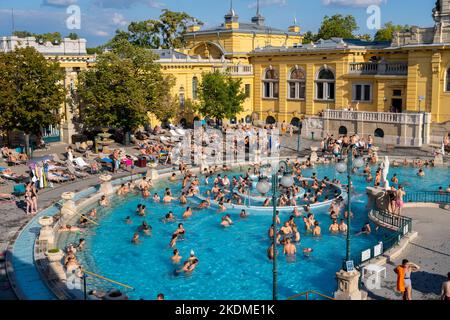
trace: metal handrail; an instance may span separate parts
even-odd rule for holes
[[[448,192],[430,191],[419,191],[417,192],[408,192],[405,196],[405,202],[414,203],[437,203],[446,204],[450,203],[450,193]]]
[[[309,290],[309,291],[298,294],[291,297],[287,298],[287,300],[293,300],[300,297],[305,296],[307,301],[308,299],[309,301],[309,295],[314,294],[315,294],[321,297],[325,298],[329,300],[337,300],[334,298],[321,293],[314,290]]]

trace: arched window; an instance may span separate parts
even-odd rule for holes
[[[376,137],[380,138],[384,138],[384,134],[385,135],[383,130],[379,128],[375,130],[374,135]]]
[[[291,72],[289,76],[288,84],[289,92],[289,99],[305,99],[306,83],[306,78],[305,73],[302,69],[296,68],[294,68]]]
[[[331,70],[326,68],[322,68],[319,72],[316,81],[316,100],[335,100],[335,75]]]
[[[277,99],[279,96],[279,76],[277,71],[271,68],[265,71],[263,82],[263,91],[264,89],[263,97],[266,98],[273,99]]]
[[[450,69],[449,67],[446,73],[446,91],[449,92],[450,92]]]
[[[346,135],[348,132],[346,127],[345,126],[341,126],[339,129],[339,134],[342,135]]]
[[[194,100],[197,100],[198,98],[198,78],[196,77],[194,77],[192,81],[192,96]]]

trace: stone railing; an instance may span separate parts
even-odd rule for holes
[[[253,75],[253,66],[251,65],[234,65],[232,66],[228,66],[226,69],[227,72],[231,74],[230,75],[234,76],[238,76]]]
[[[399,124],[415,124],[419,125],[424,123],[424,119],[427,114],[419,113],[395,113],[373,112],[368,112],[340,110],[323,110],[323,119],[340,120],[360,121],[369,122],[386,123]]]
[[[364,62],[360,63],[350,63],[349,68],[349,74],[376,75],[399,75],[403,76],[408,75],[408,62],[383,62],[379,63],[373,62]]]

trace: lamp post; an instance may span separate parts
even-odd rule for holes
[[[277,199],[278,185],[280,184],[286,188],[292,187],[294,184],[294,180],[292,176],[292,173],[289,169],[288,163],[285,161],[280,161],[276,170],[272,170],[271,185],[267,176],[262,173],[259,181],[256,186],[257,190],[263,195],[267,194],[271,189],[272,193],[272,197],[273,215],[272,219],[273,223],[273,235],[272,239],[273,259],[273,300],[277,300],[278,297],[277,292],[277,248],[276,244],[277,228],[277,223],[276,219],[277,211]],[[283,175],[281,179],[277,176],[282,166],[284,167],[283,171]]]
[[[301,120],[299,120],[298,127],[298,134],[297,149],[298,155],[300,154],[300,150],[301,136],[302,124]]]
[[[355,145],[350,145],[347,156],[347,164],[343,161],[339,162],[336,166],[336,170],[341,174],[347,172],[348,187],[347,206],[347,226],[346,249],[346,258],[344,264],[344,270],[346,270],[346,262],[351,260],[351,240],[350,235],[351,213],[351,192],[352,174],[354,168],[358,169],[364,166],[364,161],[362,157],[358,157],[354,159],[353,153],[356,147]]]

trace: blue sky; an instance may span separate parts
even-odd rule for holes
[[[0,0],[0,35],[10,35],[12,27],[11,18],[11,8],[14,8],[15,30],[25,30],[37,33],[58,31],[64,36],[73,31],[88,40],[88,46],[92,47],[104,43],[113,36],[116,29],[125,29],[129,22],[153,18],[157,18],[164,7],[176,11],[185,11],[206,23],[207,28],[223,22],[223,17],[230,7],[230,0]],[[354,15],[359,23],[360,29],[358,33],[375,33],[368,29],[366,23],[368,16],[366,11],[369,4],[378,4],[381,9],[381,23],[392,21],[396,23],[423,26],[433,26],[431,12],[436,0],[261,0],[261,10],[266,19],[266,24],[275,27],[284,29],[293,24],[295,16],[304,33],[309,30],[316,32],[320,26],[323,16],[338,13]],[[256,0],[234,0],[234,8],[240,17],[240,21],[249,21],[254,14]],[[66,12],[68,6],[73,4],[78,5],[81,11],[81,30],[69,30],[66,26],[66,21],[69,16]]]

